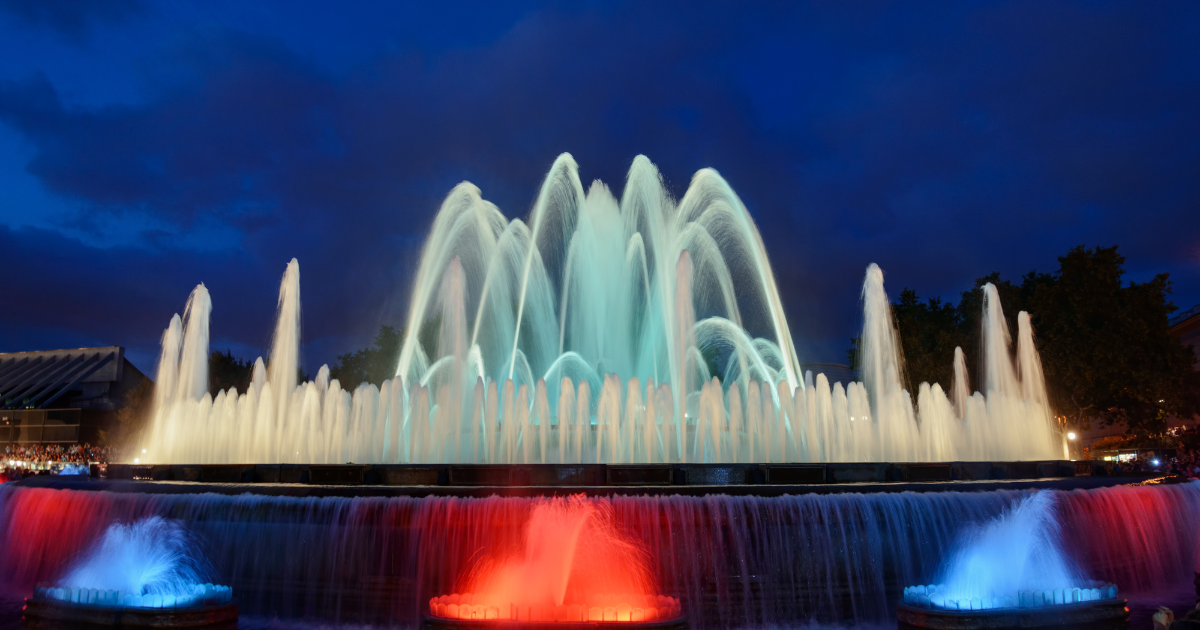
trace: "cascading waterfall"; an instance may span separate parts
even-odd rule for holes
[[[112,525],[157,516],[179,520],[200,542],[193,551],[211,561],[214,574],[236,591],[243,614],[375,622],[414,628],[430,597],[467,587],[460,578],[480,560],[480,551],[523,548],[531,515],[543,498],[313,498],[204,494],[150,494],[40,489],[0,486],[0,574],[9,587],[23,589],[55,576]],[[964,532],[999,516],[1015,502],[1032,495],[1026,491],[806,495],[773,497],[703,496],[638,496],[580,499],[612,513],[612,525],[644,548],[656,573],[655,591],[679,598],[693,628],[774,627],[812,621],[840,624],[889,621],[906,584],[930,584]],[[1200,522],[1200,483],[1121,487],[1053,492],[1065,553],[1089,577],[1119,584],[1123,593],[1152,592],[1190,582],[1198,547],[1195,523]]]
[[[656,168],[643,156],[634,160],[620,201],[598,180],[585,194],[573,158],[560,155],[545,180],[529,221],[508,220],[468,182],[455,187],[444,202],[422,253],[395,378],[376,386],[333,381],[324,365],[313,381],[298,384],[300,321],[299,265],[291,260],[281,283],[277,325],[268,362],[256,361],[249,391],[207,394],[208,318],[212,304],[203,284],[192,293],[183,321],[176,315],[163,337],[155,409],[141,449],[132,454],[142,463],[534,463],[935,461],[1048,459],[1063,456],[1065,444],[1052,419],[1027,313],[1019,314],[1016,358],[995,286],[985,285],[982,325],[982,390],[970,395],[965,354],[956,349],[952,397],[938,384],[921,383],[914,395],[903,388],[899,340],[879,266],[869,265],[863,287],[862,382],[832,383],[823,375],[802,372],[761,237],[744,206],[723,179],[709,168],[698,172],[680,201],[669,198]]]

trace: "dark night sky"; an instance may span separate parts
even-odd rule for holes
[[[442,198],[457,181],[472,180],[510,216],[526,216],[549,164],[564,150],[577,157],[585,184],[598,177],[619,191],[632,158],[642,152],[658,164],[677,197],[701,167],[716,167],[740,195],[763,232],[803,361],[840,361],[860,322],[858,296],[863,269],[872,260],[883,267],[893,297],[904,286],[954,299],[978,277],[995,270],[1013,280],[1032,269],[1050,271],[1071,245],[1121,245],[1131,280],[1170,272],[1178,305],[1186,309],[1200,300],[1200,3],[1099,2],[841,3],[758,5],[649,2],[531,5],[513,3],[203,2],[0,0],[0,352],[119,343],[145,372],[154,369],[159,335],[197,282],[206,282],[214,298],[213,346],[253,358],[268,344],[280,274],[292,256],[301,261],[306,368],[366,344],[379,324],[400,322],[420,245]]]

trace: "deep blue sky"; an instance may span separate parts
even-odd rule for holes
[[[461,179],[474,182],[510,216],[526,216],[547,168],[561,151],[575,155],[585,182],[600,177],[619,192],[632,157],[642,152],[657,163],[677,196],[698,168],[714,166],[739,193],[763,232],[803,361],[840,361],[860,322],[858,294],[863,269],[872,260],[883,267],[892,296],[905,286],[951,299],[991,270],[1015,280],[1031,269],[1049,271],[1071,245],[1121,245],[1132,280],[1170,271],[1177,305],[1187,309],[1200,297],[1200,3],[1014,2],[702,4],[654,2],[570,4],[208,1],[191,5],[123,0],[0,0],[0,352],[120,343],[143,371],[153,370],[161,330],[197,282],[206,282],[214,298],[213,345],[252,358],[268,344],[279,278],[290,257],[301,260],[306,368],[366,344],[379,324],[400,322],[419,248],[442,197]]]

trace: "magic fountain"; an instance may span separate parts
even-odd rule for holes
[[[116,525],[159,516],[183,523],[202,539],[215,576],[237,589],[244,615],[444,629],[498,625],[558,628],[588,624],[733,628],[888,622],[906,608],[924,616],[1037,608],[1117,602],[1116,593],[1142,592],[1189,578],[1196,567],[1200,493],[1196,485],[1130,485],[1117,478],[1072,477],[1063,437],[1053,422],[1029,314],[1017,314],[1015,347],[995,286],[984,285],[978,370],[971,380],[963,348],[952,355],[954,381],[904,390],[899,340],[879,267],[866,268],[859,381],[833,382],[800,363],[761,237],[742,203],[716,171],[700,170],[678,202],[667,194],[657,169],[644,157],[635,158],[620,199],[598,181],[585,191],[570,155],[556,159],[527,221],[507,218],[470,183],[455,186],[438,212],[415,278],[402,348],[393,378],[378,385],[337,382],[323,365],[311,382],[300,382],[300,265],[293,259],[284,272],[271,351],[255,362],[249,388],[208,393],[210,294],[201,283],[164,332],[152,416],[130,465],[108,467],[108,481],[29,480],[0,488],[0,564],[10,583],[56,600],[118,587],[45,583]],[[1061,559],[1072,570],[1057,577],[1045,567],[1015,577],[993,569],[1016,557]],[[875,486],[843,485],[842,470],[879,472]],[[392,476],[374,486],[328,486],[321,483],[364,484],[364,467]],[[984,565],[995,580],[982,585],[960,577],[975,572]]]
[[[584,194],[573,158],[563,154],[548,174],[528,223],[507,219],[469,183],[458,185],[442,204],[419,266],[396,376],[378,386],[332,381],[325,365],[311,382],[297,384],[300,335],[300,277],[298,261],[289,262],[280,288],[278,318],[269,361],[256,360],[249,390],[208,393],[210,295],[202,283],[192,292],[182,318],[174,316],[163,336],[154,415],[138,460],[142,463],[661,463],[1046,460],[1065,454],[1065,440],[1053,424],[1028,313],[1018,313],[1016,357],[995,286],[984,286],[980,390],[971,395],[965,352],[955,351],[952,387],[922,383],[914,396],[903,388],[899,341],[879,267],[869,265],[863,287],[862,381],[843,384],[801,369],[760,235],[739,199],[715,170],[701,170],[678,204],[666,194],[658,171],[644,156],[634,160],[621,201],[598,181]]]

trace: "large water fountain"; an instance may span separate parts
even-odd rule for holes
[[[418,268],[396,377],[379,386],[331,381],[326,366],[308,383],[296,383],[300,335],[300,273],[295,259],[287,266],[280,289],[278,319],[269,361],[257,360],[249,390],[207,393],[210,293],[200,284],[164,333],[154,415],[138,459],[143,463],[465,463],[804,462],[999,460],[1046,460],[1064,455],[1064,440],[1053,425],[1028,313],[1019,313],[1016,356],[995,287],[984,286],[980,388],[972,395],[963,351],[953,356],[955,380],[949,393],[939,384],[922,383],[914,396],[902,388],[899,343],[880,269],[869,265],[863,284],[862,382],[835,383],[801,368],[760,235],[742,203],[715,170],[700,170],[678,203],[666,193],[657,169],[643,156],[634,160],[620,201],[598,180],[584,193],[573,158],[565,154],[553,164],[528,221],[508,220],[468,182],[456,187],[441,206]]]
[[[783,463],[1041,460],[1063,457],[1065,443],[1053,424],[1028,313],[1018,313],[1015,353],[995,286],[984,286],[979,370],[970,382],[965,351],[954,352],[954,383],[903,389],[899,341],[879,267],[868,266],[862,292],[861,382],[836,383],[802,369],[758,232],[741,202],[713,170],[700,170],[679,202],[667,196],[655,166],[636,158],[620,200],[598,181],[585,194],[574,161],[566,154],[555,161],[528,221],[508,220],[469,183],[456,187],[443,203],[421,259],[396,376],[379,386],[337,382],[323,366],[313,381],[300,383],[300,272],[294,259],[284,273],[270,357],[256,360],[249,390],[208,393],[209,318],[214,304],[201,284],[163,334],[154,408],[143,442],[130,456],[151,469],[238,469],[195,464],[406,464],[382,469],[427,470],[423,463],[513,464],[558,474],[583,464],[671,463],[670,470],[764,464],[764,471],[833,468]],[[160,517],[187,525],[217,577],[237,591],[242,616],[271,627],[297,619],[407,627],[478,627],[483,624],[685,623],[698,629],[894,623],[902,601],[939,612],[1011,603],[1042,605],[1078,588],[1080,601],[1115,601],[1109,582],[1127,593],[1154,591],[1189,581],[1197,564],[1200,484],[1127,485],[1125,480],[909,483],[902,492],[863,486],[750,486],[731,477],[690,497],[671,485],[644,486],[627,495],[593,485],[580,497],[555,484],[477,488],[476,497],[438,486],[333,488],[34,479],[0,486],[0,585],[23,594],[56,575],[116,526]],[[1024,557],[1028,571],[1001,570]]]

